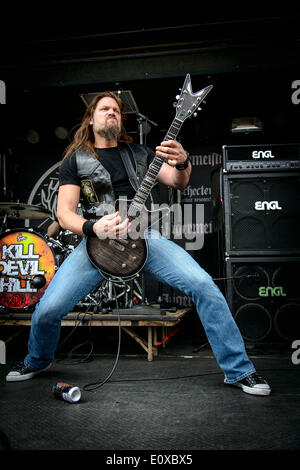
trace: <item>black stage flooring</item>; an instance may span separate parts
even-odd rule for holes
[[[6,364],[0,366],[0,413],[1,449],[11,451],[101,451],[110,456],[131,452],[146,451],[153,453],[192,455],[198,451],[296,451],[300,449],[300,366],[291,361],[292,350],[276,351],[249,351],[249,355],[260,373],[268,379],[272,388],[272,394],[268,397],[252,396],[223,383],[223,376],[207,344],[197,351],[189,344],[174,342],[162,350],[153,362],[148,362],[145,351],[139,349],[129,352],[122,349],[115,371],[107,383],[92,391],[82,390],[82,398],[77,404],[70,404],[55,398],[52,392],[53,385],[60,381],[78,385],[81,389],[87,384],[104,381],[112,370],[116,357],[116,351],[94,353],[90,362],[79,362],[84,355],[67,359],[61,354],[49,370],[28,381],[12,383],[5,382],[5,375],[15,360],[24,358],[19,350],[10,349]]]

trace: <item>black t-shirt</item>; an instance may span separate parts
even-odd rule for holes
[[[126,170],[117,147],[113,147],[111,148],[105,148],[101,149],[97,148],[96,150],[100,157],[100,161],[106,170],[109,172],[115,196],[115,200],[122,196],[126,196],[129,200],[134,198],[135,190],[130,184]],[[64,159],[60,167],[59,180],[60,185],[71,184],[80,186],[80,179],[78,175],[75,153],[71,156]],[[130,154],[134,168],[135,168],[135,162]]]

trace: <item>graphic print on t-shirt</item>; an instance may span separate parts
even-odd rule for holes
[[[92,180],[86,179],[85,179],[81,181],[81,188],[83,193],[87,199],[90,204],[99,203],[99,200],[94,188]]]

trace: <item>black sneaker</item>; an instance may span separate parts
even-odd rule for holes
[[[235,383],[229,384],[240,388],[246,393],[256,395],[270,395],[271,391],[271,389],[269,385],[266,380],[265,380],[256,373],[254,373]]]
[[[8,373],[6,377],[6,381],[22,381],[30,379],[39,373],[46,370],[51,367],[51,363],[46,367],[42,369],[34,370],[28,367],[23,363],[25,362],[20,362],[22,363],[19,363]]]

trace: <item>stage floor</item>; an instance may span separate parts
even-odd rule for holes
[[[110,373],[115,362],[117,349],[106,352],[94,351],[91,362],[80,362],[87,354],[74,356],[68,361],[64,355],[57,354],[57,359],[49,370],[28,381],[13,383],[5,383],[5,376],[15,361],[24,357],[19,348],[9,347],[6,365],[0,365],[0,418],[1,448],[22,451],[94,450],[115,451],[160,451],[185,454],[189,452],[227,450],[270,450],[300,450],[300,365],[293,364],[291,357],[292,351],[248,351],[259,373],[267,378],[272,388],[272,394],[268,397],[252,396],[223,383],[223,376],[207,344],[197,350],[189,342],[175,341],[163,349],[153,362],[145,361],[145,353],[134,345],[134,351],[122,350],[114,373],[108,382],[93,391],[82,391],[81,401],[73,405],[55,398],[51,388],[60,380],[81,387],[89,383],[102,382]]]

